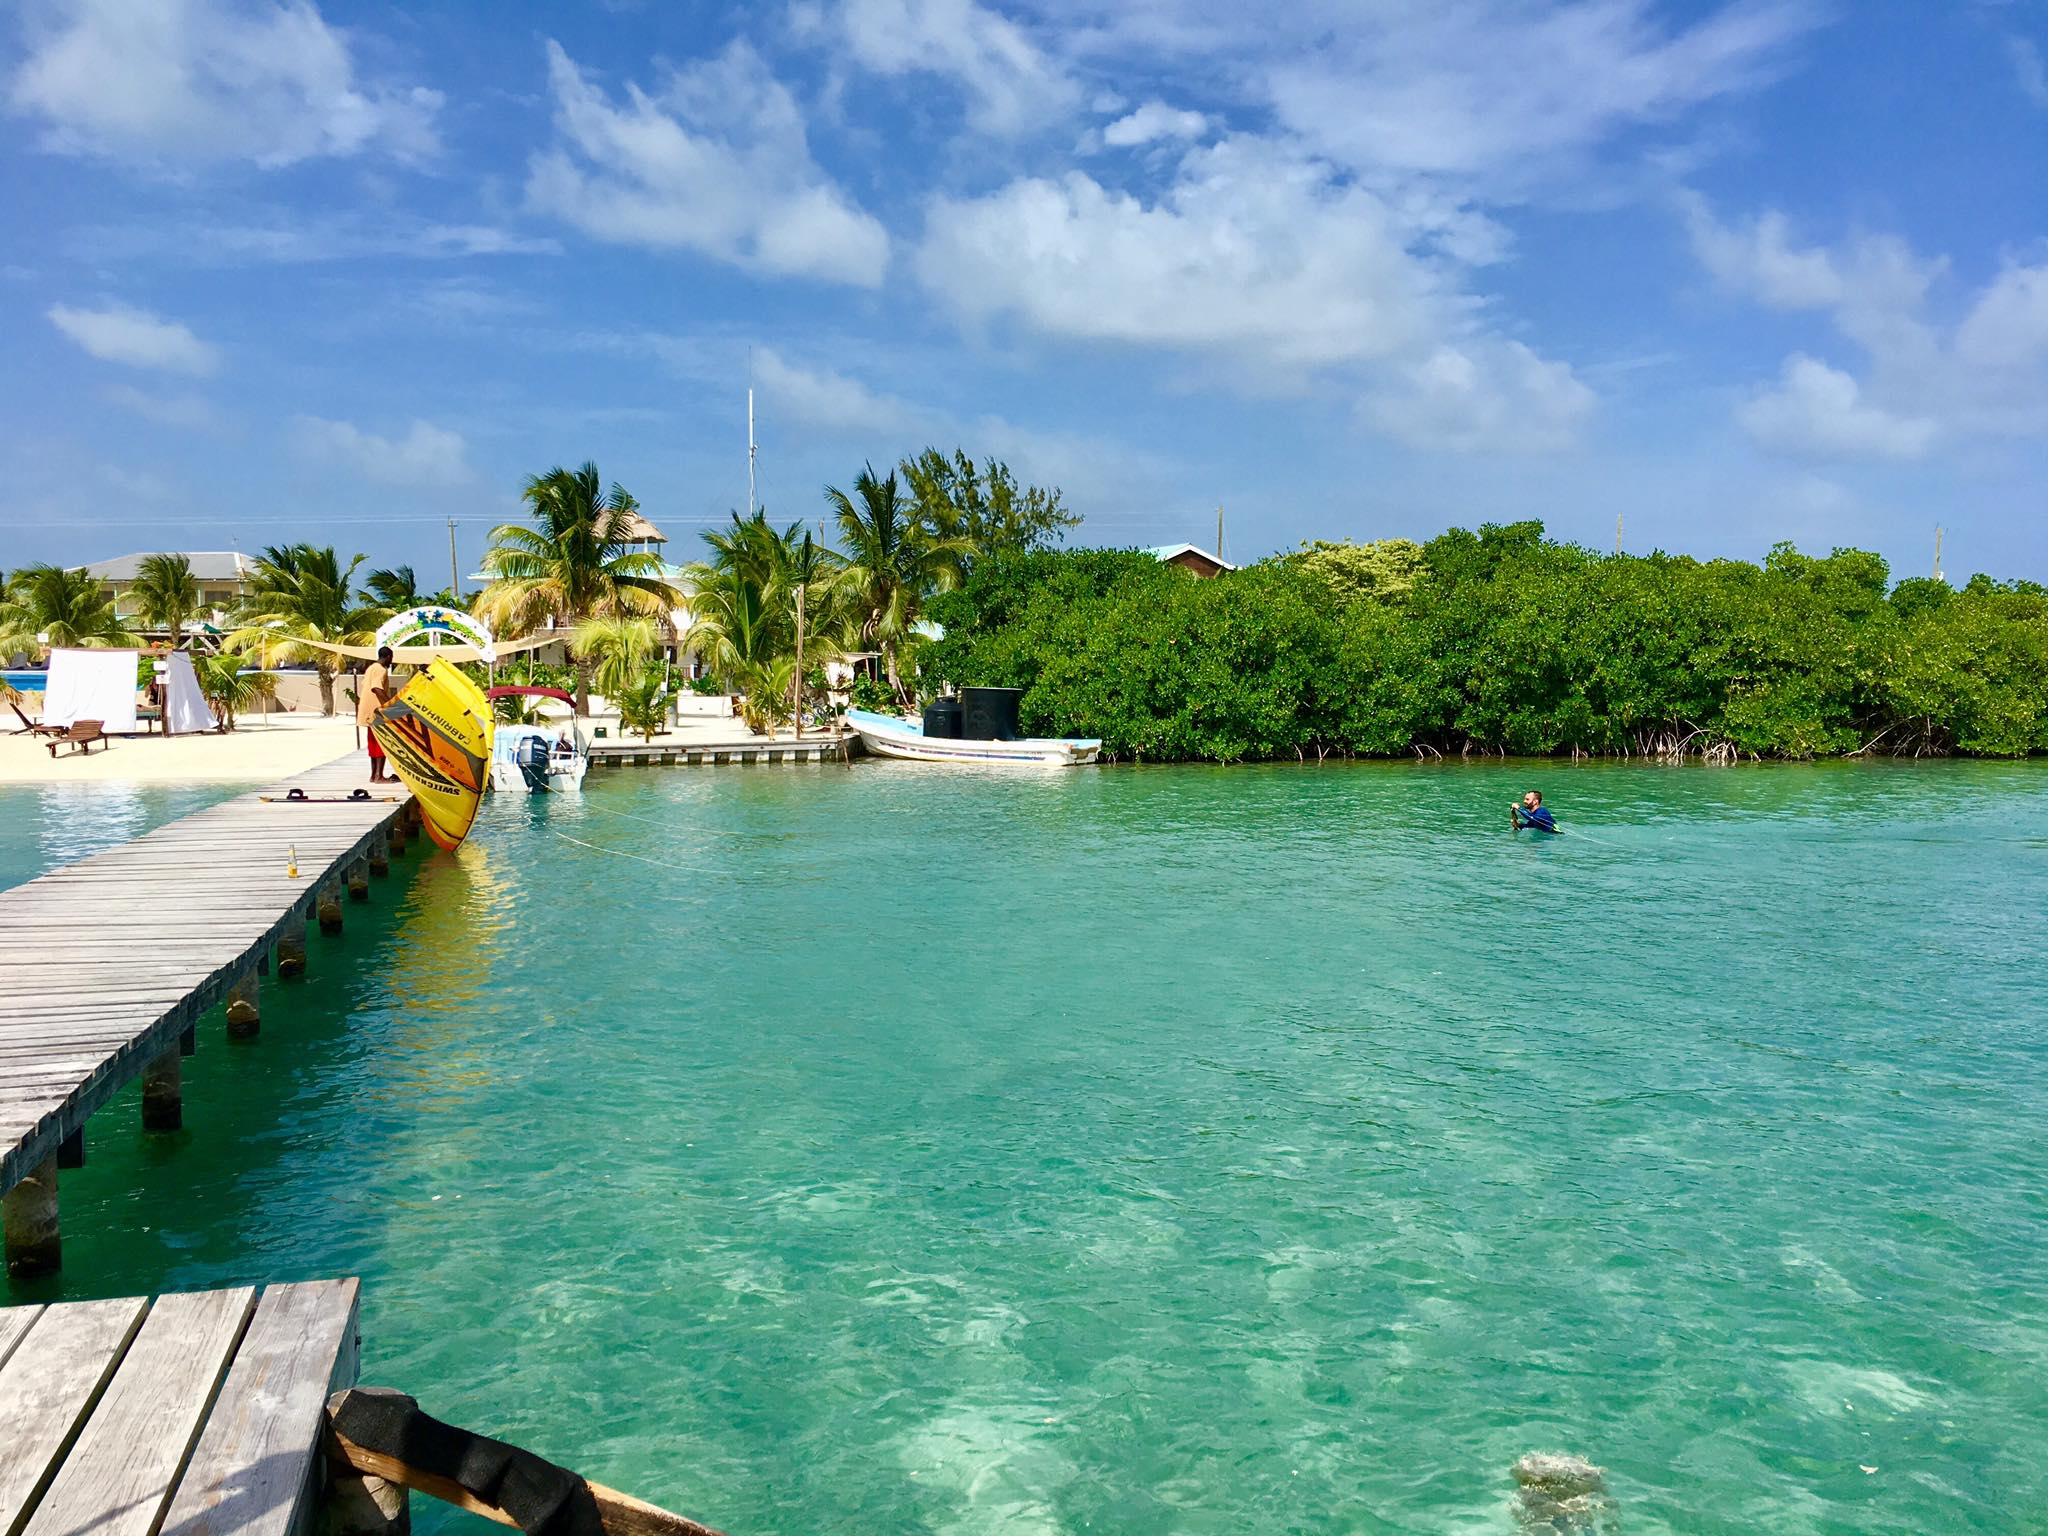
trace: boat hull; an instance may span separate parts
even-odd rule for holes
[[[859,735],[866,750],[874,755],[908,761],[1005,766],[1040,767],[1080,766],[1096,762],[1102,744],[1097,740],[1041,738],[993,741],[925,737],[917,724],[850,709],[846,717],[848,726]]]

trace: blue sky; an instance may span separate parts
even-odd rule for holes
[[[1449,524],[1539,516],[1561,537],[1699,553],[1758,556],[1776,539],[1878,548],[1903,575],[1924,573],[1941,523],[1950,573],[2048,574],[2048,0],[1736,0],[1732,3],[1302,0],[1281,12],[1225,0],[768,0],[756,5],[277,4],[274,0],[20,0],[2,21],[0,285],[12,364],[0,378],[0,565],[312,538],[440,577],[453,515],[467,571],[529,474],[592,457],[670,532],[676,554],[746,497],[745,389],[756,387],[762,498],[778,517],[818,517],[822,486],[931,443],[995,457],[1064,488],[1092,543],[1212,542],[1219,502],[1238,558],[1320,537],[1430,536]]]

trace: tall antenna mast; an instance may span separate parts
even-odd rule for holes
[[[1616,524],[1615,547],[1615,553],[1618,557],[1622,553],[1623,531],[1623,515],[1618,513]]]
[[[1217,510],[1217,545],[1215,553],[1219,560],[1224,559],[1224,510],[1223,505],[1219,503]]]
[[[1935,533],[1935,547],[1933,569],[1933,578],[1938,581],[1943,580],[1942,561],[1943,528],[1938,524]]]
[[[754,392],[750,383],[747,394],[748,476],[748,518],[753,516],[756,504],[756,466],[757,446],[755,440]]]

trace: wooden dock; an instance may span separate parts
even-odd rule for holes
[[[347,899],[366,899],[371,877],[385,874],[417,826],[417,810],[402,785],[375,786],[372,801],[339,800],[365,781],[364,759],[355,753],[281,783],[241,796],[0,894],[0,1084],[0,1189],[8,1268],[16,1274],[46,1273],[59,1265],[58,1170],[83,1164],[86,1120],[131,1081],[143,1079],[143,1124],[156,1131],[181,1124],[180,1057],[197,1048],[196,1021],[226,998],[228,1034],[253,1036],[260,1022],[259,974],[293,975],[305,968],[308,921],[339,929]],[[313,799],[307,804],[281,800],[294,787]]]
[[[329,1480],[322,1452],[328,1398],[355,1383],[358,1363],[357,1281],[347,1279],[197,1293],[0,1309],[0,1531],[43,1536],[304,1536]]]
[[[590,766],[669,766],[752,765],[838,762],[861,751],[859,738],[819,737],[797,741],[785,739],[756,739],[727,742],[594,742],[589,748]]]

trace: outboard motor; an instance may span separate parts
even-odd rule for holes
[[[520,740],[514,748],[513,759],[519,768],[529,791],[542,794],[548,790],[548,771],[549,747],[545,738],[531,734]]]

